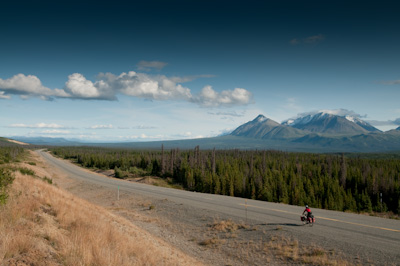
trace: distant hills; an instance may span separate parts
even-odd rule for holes
[[[394,130],[383,132],[374,127],[368,123],[358,118],[349,116],[343,116],[322,112],[314,114],[311,114],[294,119],[287,120],[280,124],[262,115],[257,116],[254,120],[248,122],[238,127],[228,135],[211,138],[165,141],[117,143],[83,143],[75,141],[69,141],[62,138],[37,138],[15,137],[14,139],[24,142],[39,145],[76,146],[95,146],[129,148],[150,149],[159,149],[162,145],[167,149],[176,148],[187,149],[191,149],[198,145],[203,149],[270,149],[286,151],[313,152],[381,152],[400,151],[400,127]]]
[[[41,137],[24,137],[20,136],[18,137],[13,137],[13,139],[26,143],[37,145],[55,145],[59,146],[64,145],[68,146],[73,145],[82,145],[82,143],[77,141],[73,141],[67,140],[65,138],[61,138]]]

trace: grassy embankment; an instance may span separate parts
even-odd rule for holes
[[[196,261],[137,228],[123,218],[114,215],[102,208],[75,197],[71,194],[50,184],[52,179],[45,176],[38,176],[35,172],[35,163],[26,164],[15,164],[11,165],[2,164],[1,167],[9,169],[14,172],[15,179],[8,193],[7,203],[0,206],[0,265],[125,265],[197,265]]]

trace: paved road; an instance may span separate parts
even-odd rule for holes
[[[333,247],[356,254],[370,257],[376,264],[387,265],[400,265],[400,221],[389,219],[317,209],[312,209],[316,219],[316,223],[313,227],[303,226],[300,221],[300,215],[304,208],[302,207],[238,198],[185,191],[153,186],[104,177],[100,175],[82,170],[81,168],[63,160],[58,159],[43,151],[37,151],[47,162],[59,168],[70,177],[76,179],[115,189],[119,188],[121,192],[129,192],[161,199],[167,199],[179,203],[185,204],[194,208],[199,208],[234,216],[260,224],[283,226],[297,237],[305,236],[312,239],[314,243],[328,244],[332,243]]]

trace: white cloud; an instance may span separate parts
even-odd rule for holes
[[[131,71],[127,73],[123,73],[118,76],[109,73],[99,76],[102,82],[126,95],[142,98],[153,100],[186,100],[192,98],[190,89],[186,88],[163,75],[152,76],[142,73],[138,73]]]
[[[5,92],[4,91],[0,91],[0,99],[9,99],[12,98],[8,95],[5,95]]]
[[[113,127],[110,123],[109,125],[95,125],[88,128],[89,129],[113,129]]]
[[[117,76],[111,73],[100,73],[95,82],[89,80],[79,73],[70,74],[66,83],[64,89],[50,89],[43,86],[40,80],[36,76],[20,74],[16,75],[9,79],[4,80],[0,79],[0,98],[5,99],[10,99],[9,94],[15,94],[25,99],[35,96],[45,100],[49,100],[55,98],[65,98],[91,100],[117,100],[116,94],[122,94],[134,97],[160,101],[173,100],[178,100],[196,103],[202,106],[209,107],[244,105],[249,104],[252,99],[252,94],[248,91],[242,88],[236,88],[232,90],[226,90],[219,92],[215,91],[211,86],[205,86],[198,95],[193,95],[190,89],[179,84],[201,77],[213,77],[209,75],[190,76],[181,78],[177,77],[170,78],[163,75],[151,75],[131,71],[127,73],[124,72]]]
[[[91,81],[87,80],[84,76],[78,73],[74,73],[68,77],[68,80],[65,85],[65,89],[72,95],[77,96],[75,97],[90,98],[97,98],[100,96],[100,92],[98,90]]]
[[[61,130],[54,129],[50,130],[45,130],[40,133],[44,134],[70,134],[71,132],[67,130]]]
[[[141,60],[137,65],[138,69],[142,71],[150,71],[153,69],[160,70],[166,66],[167,64],[167,63],[159,61],[149,61]]]
[[[44,99],[48,99],[54,97],[70,97],[64,90],[56,89],[53,90],[43,86],[39,78],[33,75],[18,74],[6,80],[0,79],[0,87],[4,92],[2,93],[3,97],[8,97],[3,93],[10,94],[20,95],[26,98],[37,96],[41,97]]]
[[[208,107],[226,106],[241,105],[245,105],[250,103],[252,99],[252,93],[242,88],[236,88],[233,90],[226,90],[219,93],[214,90],[211,86],[205,86],[200,93],[192,98],[191,100],[203,106]]]
[[[65,128],[64,126],[53,123],[51,124],[42,123],[38,123],[38,124],[31,125],[21,124],[13,124],[8,127],[19,128],[52,128],[54,129]]]

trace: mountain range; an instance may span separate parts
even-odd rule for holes
[[[356,117],[348,115],[342,116],[324,112],[320,112],[315,114],[309,114],[305,116],[292,120],[286,120],[281,124],[308,131],[313,132],[332,134],[336,135],[341,134],[347,135],[374,132],[381,132],[379,130],[368,123]]]
[[[254,120],[248,122],[238,127],[228,135],[210,138],[182,140],[143,142],[117,143],[81,143],[74,141],[68,141],[64,139],[39,138],[31,139],[24,137],[14,137],[14,139],[32,144],[43,145],[52,145],[75,146],[83,145],[90,146],[120,147],[143,148],[160,148],[162,144],[166,148],[174,148],[191,149],[198,145],[205,149],[270,149],[288,151],[313,152],[379,152],[400,151],[400,127],[386,132],[383,132],[357,117],[339,115],[326,112],[320,112],[292,119],[279,123],[262,115],[257,116]]]
[[[341,116],[323,112],[313,114],[309,114],[305,116],[294,119],[290,119],[285,121],[281,124],[261,115],[251,121],[240,126],[231,133],[231,135],[241,136],[245,136],[264,139],[269,138],[290,138],[301,137],[313,133],[322,134],[326,136],[349,136],[372,133],[382,132],[368,123],[358,118],[349,116]]]
[[[294,119],[290,119],[283,122],[281,124],[262,115],[260,115],[255,119],[240,126],[233,131],[230,136],[247,137],[278,142],[287,149],[291,150],[291,144],[295,149],[306,150],[315,149],[319,150],[332,151],[366,152],[383,151],[391,151],[400,150],[400,127],[394,130],[383,132],[357,117],[336,115],[331,113],[319,112]]]

